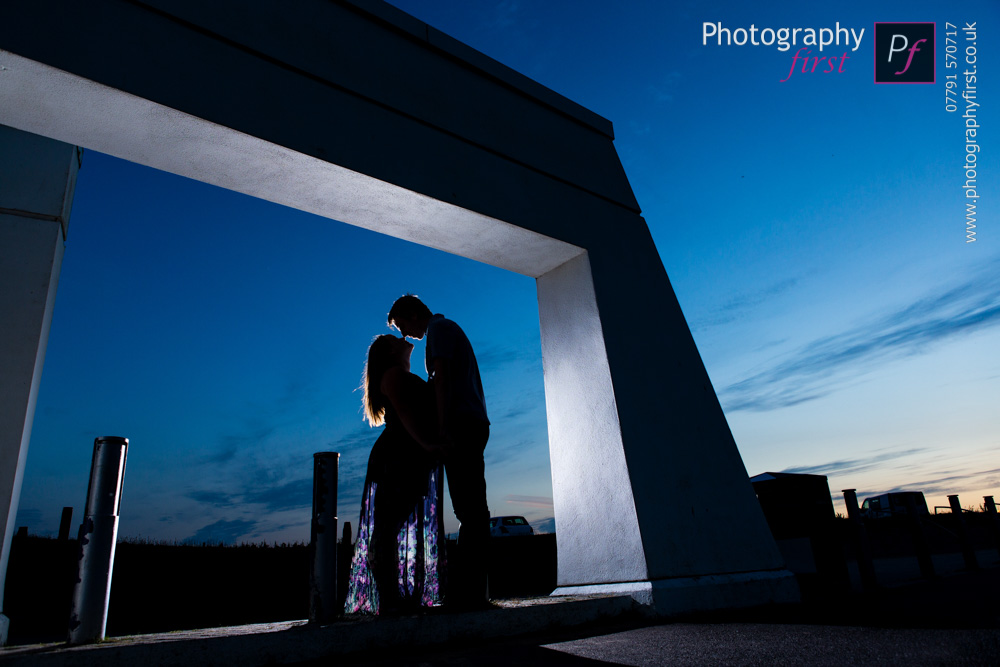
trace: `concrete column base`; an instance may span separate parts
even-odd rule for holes
[[[751,607],[768,604],[792,603],[800,601],[800,591],[794,575],[786,569],[754,572],[710,575],[607,584],[598,584],[558,587],[551,596],[606,595],[619,594],[632,596],[651,616],[671,616],[688,612]]]

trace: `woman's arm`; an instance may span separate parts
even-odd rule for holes
[[[437,454],[443,450],[438,433],[430,427],[437,419],[422,419],[418,412],[419,402],[414,395],[408,393],[404,385],[407,372],[402,367],[396,366],[387,370],[384,374],[381,382],[380,389],[392,405],[405,428],[424,450]]]

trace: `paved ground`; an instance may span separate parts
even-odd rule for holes
[[[0,649],[0,667],[75,665],[181,665],[300,665],[443,666],[622,665],[1000,665],[1000,567],[995,552],[979,560],[986,566],[982,571],[950,573],[930,581],[895,580],[900,585],[864,595],[847,592],[837,599],[790,606],[697,615],[655,625],[635,612],[629,598],[613,597],[556,601],[551,598],[515,603],[483,612],[343,621],[319,628],[300,621],[115,639],[99,645],[68,648],[61,644]]]
[[[377,656],[354,655],[341,664],[366,664],[374,667],[403,666],[440,667],[459,665],[531,667],[535,665],[578,666],[607,664],[640,666],[651,665],[699,666],[704,665],[780,665],[881,666],[965,665],[1000,666],[1000,567],[995,552],[980,554],[980,562],[989,565],[979,573],[956,572],[961,565],[950,568],[939,562],[937,571],[950,573],[931,581],[902,578],[883,578],[898,585],[867,595],[848,595],[836,601],[829,600],[779,609],[755,610],[700,615],[670,623],[650,625],[638,621],[612,622],[531,637],[417,651],[394,651]]]
[[[895,629],[805,625],[749,624],[696,624],[678,623],[610,632],[593,636],[543,643],[515,641],[478,647],[422,652],[418,655],[397,654],[374,660],[363,658],[338,664],[363,664],[379,667],[406,665],[437,667],[460,665],[529,667],[537,665],[572,666],[601,665],[673,665],[682,666],[727,665],[765,666],[784,665],[874,666],[971,665],[1000,666],[1000,630]],[[316,661],[309,665],[329,664]]]

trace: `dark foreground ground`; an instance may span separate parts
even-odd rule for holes
[[[305,619],[309,614],[309,585],[310,553],[307,544],[230,546],[169,544],[125,540],[117,545],[106,633],[110,637]],[[60,641],[66,638],[73,582],[76,577],[78,547],[75,540],[60,540],[22,535],[13,540],[3,611],[11,620],[9,645],[20,645]],[[504,598],[547,595],[556,587],[556,553],[555,534],[492,540],[490,580],[493,597]],[[352,549],[340,549],[338,568],[341,603],[346,592]],[[461,552],[453,541],[447,542],[447,553],[452,562],[460,560]]]
[[[558,640],[543,644],[505,644],[497,648],[443,652],[411,659],[365,662],[370,665],[409,665],[434,666],[475,664],[486,667],[505,665],[542,665],[565,666],[611,665],[647,666],[760,665],[827,665],[833,667],[874,666],[971,665],[994,666],[1000,663],[1000,645],[995,631],[873,629],[829,626],[740,624],[707,625],[672,624],[625,630],[581,638]]]
[[[1000,619],[996,602],[1000,597],[1000,565],[994,556],[979,572],[959,572],[928,581],[913,581],[867,594],[848,593],[837,599],[786,606],[687,616],[666,622],[644,619],[626,598],[579,599],[553,602],[553,598],[501,602],[491,610],[459,614],[434,613],[404,617],[348,619],[317,628],[302,621],[119,638],[97,645],[70,648],[57,644],[0,649],[0,664],[13,667],[161,665],[188,667],[195,665],[418,665],[431,667],[451,665],[581,665],[1000,665]]]
[[[885,555],[874,560],[881,589],[862,594],[856,563],[849,562],[850,583],[796,605],[684,616],[667,621],[646,619],[626,597],[553,602],[546,594],[554,583],[554,542],[537,540],[502,542],[504,570],[498,580],[511,594],[541,597],[500,601],[494,609],[468,614],[432,613],[398,618],[349,618],[321,627],[287,619],[304,619],[308,556],[306,548],[164,548],[159,545],[130,545],[117,558],[109,641],[95,646],[69,648],[62,644],[64,610],[39,626],[38,643],[25,641],[32,607],[51,613],[54,599],[66,596],[66,578],[54,576],[51,568],[66,559],[47,543],[21,542],[19,566],[8,574],[7,612],[12,619],[11,636],[20,628],[22,645],[0,650],[0,667],[82,665],[298,665],[580,665],[1000,665],[1000,561],[996,548],[978,550],[979,571],[967,571],[961,553],[934,553],[936,578],[923,580],[914,556]],[[213,625],[260,624],[133,637],[137,633],[198,627],[192,619],[202,616]],[[518,553],[528,547],[539,550],[527,558]],[[246,618],[264,613],[274,620]],[[233,554],[240,555],[241,565],[234,567]],[[45,552],[59,557],[46,562]]]
[[[352,656],[338,663],[374,666],[407,665],[430,667],[474,664],[484,666],[585,665],[828,665],[833,666],[1000,665],[1000,565],[994,557],[982,571],[949,574],[930,581],[911,581],[869,594],[848,594],[839,599],[790,606],[686,616],[667,623],[655,623],[628,616],[582,627],[490,642]],[[297,663],[301,665],[330,664],[319,660]]]

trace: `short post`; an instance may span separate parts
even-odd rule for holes
[[[998,554],[1000,556],[1000,519],[993,496],[984,496],[984,502],[985,510],[990,519],[991,528],[997,548]]]
[[[956,530],[960,543],[967,570],[976,571],[979,567],[971,541],[969,536],[958,495],[949,495],[948,498],[952,513],[956,518]]]
[[[128,444],[127,438],[107,436],[95,439],[91,472],[84,518],[79,531],[78,574],[74,587],[70,617],[68,643],[77,644],[103,640],[105,635],[124,474]]]
[[[64,507],[62,511],[58,539],[61,542],[68,541],[73,511],[73,507]]]
[[[335,452],[320,452],[314,454],[313,512],[311,526],[311,550],[312,560],[310,578],[310,623],[329,623],[338,613],[337,599],[337,496],[339,461],[340,454]]]
[[[935,578],[936,574],[927,539],[922,522],[922,518],[918,512],[918,508],[912,494],[905,494],[906,519],[909,526],[914,547],[922,576],[929,579]]]
[[[341,540],[338,547],[337,562],[338,571],[337,572],[337,606],[338,612],[343,610],[346,600],[352,563],[354,538],[351,521],[345,521],[343,525]]]
[[[348,521],[344,524],[342,533],[341,544],[348,548],[353,545],[353,536],[351,522]]]
[[[849,518],[853,528],[856,555],[862,584],[864,590],[871,591],[879,588],[873,564],[871,549],[864,523],[861,518],[855,489],[842,489]]]

